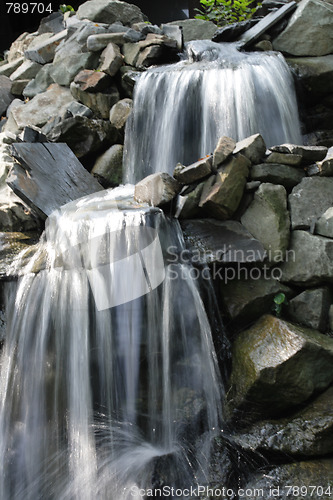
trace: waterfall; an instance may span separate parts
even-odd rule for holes
[[[135,87],[134,102],[134,110],[127,124],[125,147],[126,182],[135,182],[152,173],[162,171],[172,174],[177,162],[188,165],[213,152],[219,137],[225,135],[239,141],[253,134],[260,133],[268,146],[288,142],[302,144],[296,99],[291,74],[282,55],[274,52],[246,53],[239,52],[235,44],[219,44],[207,41],[196,41],[187,44],[186,59],[176,64],[151,69],[142,74]]]
[[[154,486],[169,488],[206,483],[211,431],[220,429],[222,388],[207,314],[190,266],[182,257],[185,248],[178,222],[167,219],[161,210],[133,203],[133,187],[126,186],[86,197],[64,206],[49,217],[44,234],[33,257],[24,268],[8,311],[8,332],[1,359],[0,398],[0,460],[3,468],[0,477],[0,500],[125,500],[143,498],[143,491]]]

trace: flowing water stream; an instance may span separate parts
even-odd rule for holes
[[[148,488],[184,488],[207,483],[211,437],[221,432],[223,391],[208,318],[200,293],[198,280],[193,279],[190,264],[181,259],[185,244],[177,221],[166,218],[161,210],[133,203],[133,187],[125,186],[81,199],[64,206],[50,216],[35,255],[25,266],[19,262],[21,277],[9,296],[7,336],[1,357],[0,390],[0,500],[140,500]],[[296,108],[289,74],[281,57],[274,54],[242,55],[229,45],[232,56],[227,62],[225,48],[202,42],[189,46],[186,60],[170,67],[154,69],[143,74],[137,86],[133,115],[126,136],[128,178],[132,181],[156,170],[172,171],[177,161],[188,163],[211,151],[219,135],[226,134],[237,139],[261,131],[268,143],[291,141],[300,142]],[[183,498],[169,493],[168,498]]]

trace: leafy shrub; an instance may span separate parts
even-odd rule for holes
[[[199,0],[202,6],[202,10],[196,9],[198,13],[194,18],[212,21],[219,26],[223,26],[223,25],[241,21],[251,18],[254,13],[262,4],[258,3],[252,8],[249,6],[254,3],[254,0]]]
[[[70,11],[74,11],[74,9],[71,5],[61,4],[59,7],[59,11],[63,13],[64,14],[66,12]]]

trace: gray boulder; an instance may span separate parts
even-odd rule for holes
[[[22,56],[23,57],[14,60],[14,61],[6,63],[0,66],[0,75],[9,77],[20,65],[22,65],[25,60],[26,59]]]
[[[328,287],[323,287],[307,290],[306,290],[295,297],[290,301],[287,307],[287,312],[289,319],[307,327],[315,329],[325,333],[328,329],[328,319],[329,309],[332,302],[332,295]]]
[[[71,82],[70,89],[72,96],[84,105],[91,109],[95,113],[97,117],[105,119],[109,118],[110,109],[119,99],[119,92],[115,84],[110,85],[107,92],[89,92],[81,90],[81,84],[79,83]]]
[[[231,155],[234,150],[236,146],[236,142],[232,139],[228,137],[224,136],[219,138],[218,142],[213,154],[213,167],[216,169]]]
[[[294,187],[288,199],[290,208],[291,222],[292,229],[305,229],[314,228],[315,223],[327,209],[333,206],[333,178],[305,177],[298,185]]]
[[[134,198],[140,203],[144,202],[152,206],[160,206],[169,202],[177,195],[181,188],[181,184],[167,173],[156,173],[148,176],[138,183],[136,184]]]
[[[183,184],[189,184],[194,183],[206,177],[212,173],[212,157],[211,156],[202,159],[188,166],[184,166],[180,164],[177,165],[174,172],[174,176],[177,180]]]
[[[288,191],[298,184],[299,184],[305,175],[304,171],[287,165],[270,163],[265,163],[261,164],[255,165],[250,169],[250,176],[252,180],[257,180],[266,183],[278,184],[284,186]]]
[[[169,25],[176,25],[181,27],[183,32],[183,37],[184,43],[194,40],[200,40],[211,39],[214,35],[217,29],[217,25],[212,22],[199,19],[184,19],[186,20],[174,21],[166,24]]]
[[[234,154],[241,154],[250,160],[253,164],[257,164],[261,161],[265,154],[266,150],[266,146],[264,140],[260,134],[255,134],[240,141],[236,143],[236,146],[234,150]]]
[[[65,56],[55,57],[50,72],[50,74],[53,80],[60,85],[65,86],[69,86],[74,79],[74,78],[81,70],[86,69],[97,69],[99,62],[99,58],[97,53],[86,52],[88,53],[81,53],[73,54],[69,53]]]
[[[78,7],[77,16],[80,19],[88,19],[94,22],[101,22],[111,24],[118,21],[127,26],[131,26],[132,24],[144,21],[144,16],[141,11],[137,6],[122,1],[114,0],[89,0]]]
[[[109,113],[109,119],[111,123],[116,129],[119,133],[121,137],[123,137],[126,123],[129,116],[132,110],[133,104],[132,99],[126,98],[119,101],[113,105]]]
[[[316,95],[321,96],[333,92],[333,55],[326,55],[328,56],[316,57],[309,57],[287,58],[287,63],[291,68],[297,80],[308,93],[313,96]]]
[[[4,115],[11,102],[14,100],[14,95],[12,95],[11,91],[12,83],[10,79],[8,77],[0,75],[0,117]]]
[[[34,79],[30,80],[28,84],[24,87],[23,93],[24,97],[28,97],[30,99],[43,92],[45,92],[52,83],[55,83],[51,75],[52,68],[52,64],[45,64],[39,71]]]
[[[302,155],[284,153],[278,152],[272,152],[265,158],[265,162],[270,163],[276,163],[288,165],[292,166],[296,166],[300,165],[302,160]]]
[[[113,187],[117,186],[122,183],[123,173],[123,146],[119,144],[115,144],[104,153],[98,157],[95,163],[91,172],[97,179],[105,188]]]
[[[30,44],[28,49],[24,53],[25,57],[30,60],[36,62],[40,64],[45,64],[51,62],[55,56],[55,52],[60,42],[66,38],[68,31],[64,30],[59,33],[57,33],[42,41],[38,43],[34,43]]]
[[[109,43],[102,53],[100,57],[101,65],[99,69],[112,77],[116,75],[123,63],[123,57],[118,46],[113,43]]]
[[[279,51],[298,56],[321,56],[333,53],[333,36],[332,32],[333,14],[333,5],[325,1],[319,0],[301,0],[295,12],[292,16],[286,28],[273,42],[274,49]]]
[[[284,186],[267,183],[263,183],[255,193],[253,201],[242,216],[240,220],[250,233],[261,242],[268,253],[268,260],[271,262],[281,262],[284,258],[284,256],[289,244],[290,232],[290,223],[289,214],[287,208],[287,194]]]
[[[327,209],[317,221],[315,227],[315,231],[317,234],[331,238],[333,238],[333,207],[331,207]]]
[[[269,148],[271,151],[286,154],[291,154],[300,155],[302,158],[301,164],[306,164],[314,162],[323,160],[327,153],[328,148],[323,146],[307,146],[291,144],[283,144],[281,145],[273,146]]]
[[[233,345],[233,365],[231,377],[231,389],[229,395],[229,403],[232,408],[252,410],[268,416],[278,415],[286,409],[291,409],[307,400],[315,393],[325,389],[333,382],[333,339],[326,336],[316,331],[295,325],[272,316],[267,315],[263,317],[249,329],[239,334]]]
[[[12,81],[17,80],[27,79],[31,79],[35,78],[37,74],[42,67],[41,65],[35,62],[34,62],[27,59],[9,76]]]

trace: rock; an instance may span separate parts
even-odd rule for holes
[[[331,383],[333,379],[333,339],[313,330],[298,326],[269,315],[265,315],[249,329],[239,334],[233,345],[233,364],[231,378],[231,388],[229,396],[229,404],[236,409],[246,409],[249,413],[252,409],[268,416],[276,416],[285,410],[289,410],[306,401],[315,393],[326,389]]]
[[[12,84],[11,80],[7,77],[2,75],[0,75],[0,117],[4,115],[11,102],[14,100],[14,96],[11,92]]]
[[[180,26],[167,24],[162,24],[161,26],[162,32],[167,38],[172,39],[176,41],[176,47],[178,51],[182,51],[183,49],[183,35],[182,30]]]
[[[328,93],[333,92],[333,55],[326,55],[328,56],[316,57],[287,58],[287,63],[291,68],[297,80],[306,91],[313,97],[315,95],[321,96]]]
[[[117,186],[122,183],[123,173],[122,169],[123,167],[123,145],[115,144],[104,153],[98,157],[95,163],[91,172],[97,179],[105,188]]]
[[[298,56],[321,56],[333,53],[333,39],[331,27],[333,22],[333,7],[330,3],[320,0],[301,0],[295,12],[292,16],[286,28],[273,42],[274,49],[279,51]]]
[[[93,114],[92,110],[88,107],[78,102],[74,101],[72,101],[67,108],[66,117],[70,117],[70,115],[74,116],[85,116],[89,118],[90,118],[94,115]]]
[[[73,97],[86,106],[91,109],[95,113],[97,117],[105,119],[109,118],[110,109],[119,99],[119,93],[117,88],[114,83],[110,86],[107,93],[103,93],[99,92],[95,93],[82,91],[79,84],[72,82],[70,86],[70,90]]]
[[[232,139],[228,137],[224,136],[219,138],[218,142],[213,154],[213,167],[216,169],[231,155],[234,150],[236,146],[236,142]]]
[[[305,171],[286,165],[276,164],[272,163],[268,164],[264,162],[263,164],[255,165],[251,168],[250,173],[251,178],[255,181],[258,180],[265,183],[269,183],[283,185],[288,191],[298,184],[299,184],[305,175]]]
[[[261,40],[254,45],[254,49],[256,50],[265,51],[272,51],[273,49],[272,43],[268,40]]]
[[[268,471],[257,473],[255,477],[242,488],[251,492],[260,492],[260,498],[255,493],[247,496],[247,500],[272,500],[272,493],[279,500],[290,500],[291,495],[299,498],[297,487],[303,486],[302,495],[301,499],[308,500],[313,500],[322,496],[326,490],[328,497],[331,495],[333,478],[333,460],[329,458],[327,459],[309,460],[283,465],[276,466]]]
[[[31,44],[28,49],[24,53],[25,57],[30,60],[37,63],[41,64],[45,64],[51,62],[55,56],[55,52],[60,42],[66,38],[67,34],[67,30],[63,30],[63,31],[52,36],[38,44]]]
[[[55,33],[53,34],[59,33],[65,29],[64,21],[64,17],[62,13],[60,12],[52,12],[51,14],[44,18],[42,18],[40,24],[38,28],[38,32],[39,34],[46,33]]]
[[[46,92],[37,95],[22,106],[17,107],[12,110],[11,113],[18,127],[22,128],[27,125],[33,125],[41,128],[47,121],[60,113],[65,111],[70,103],[74,100],[69,90],[62,87],[56,84],[52,84]]]
[[[273,146],[269,148],[271,151],[284,154],[300,155],[302,158],[301,164],[308,164],[316,161],[320,161],[324,159],[327,153],[328,148],[323,146],[306,146],[290,144],[281,144],[283,145]]]
[[[225,220],[231,217],[237,209],[241,200],[244,190],[248,173],[248,168],[250,164],[249,160],[240,154],[237,158],[233,157],[218,171],[215,181],[211,188],[207,192],[204,190],[199,204],[207,213],[219,219]]]
[[[13,263],[20,253],[25,250],[29,250],[33,244],[36,244],[39,238],[39,231],[35,230],[27,232],[0,232],[0,280],[8,280],[9,275],[13,276]],[[4,340],[2,333],[3,310],[0,314],[0,342]],[[6,334],[6,328],[4,328],[4,334]]]
[[[51,84],[55,83],[51,75],[52,68],[52,64],[45,64],[40,70],[37,74],[35,78],[28,83],[24,89],[23,94],[25,97],[32,98],[41,93],[46,91]]]
[[[134,197],[136,201],[147,203],[152,206],[158,206],[163,205],[169,202],[177,195],[181,188],[181,185],[172,177],[166,173],[156,173],[150,175],[135,185],[135,192]]]
[[[186,245],[193,257],[194,262],[204,264],[221,263],[248,263],[261,262],[265,256],[265,252],[263,247],[259,241],[254,238],[238,221],[219,221],[212,219],[181,220],[181,225],[184,235]]]
[[[109,119],[111,123],[116,129],[122,137],[124,134],[125,126],[128,118],[132,110],[133,104],[132,99],[126,98],[119,101],[113,105],[109,113]]]
[[[112,43],[109,43],[102,53],[100,57],[101,64],[100,71],[103,71],[112,77],[116,75],[123,63],[123,57],[118,46]]]
[[[333,238],[333,207],[331,207],[327,209],[317,221],[315,227],[315,232],[320,235],[325,236],[329,238]]]
[[[134,44],[130,43],[125,43],[122,47],[122,53],[124,57],[124,62],[127,64],[131,66],[135,66],[141,50],[141,48],[138,43]]]
[[[124,42],[136,43],[137,42],[145,39],[145,35],[142,33],[135,30],[131,28],[128,28],[124,35]]]
[[[26,58],[22,57],[17,59],[9,63],[4,64],[0,66],[0,75],[8,77],[18,69],[20,65],[22,65]]]
[[[47,139],[45,135],[41,133],[40,129],[36,127],[28,126],[22,130],[22,131],[18,137],[22,142],[27,142],[31,143],[40,142],[47,142]],[[14,142],[19,142],[18,140]]]
[[[211,39],[214,35],[218,27],[212,22],[199,19],[184,19],[186,20],[175,21],[165,24],[168,25],[176,25],[181,27],[183,32],[183,37],[184,43],[188,42],[192,40],[202,40]]]
[[[333,264],[332,260],[333,250],[333,240],[319,236],[313,235],[305,231],[300,230],[292,231],[289,253],[294,256],[281,266],[282,275],[281,280],[285,283],[289,283],[308,286],[321,284],[333,281]]]
[[[272,152],[265,158],[265,162],[268,163],[276,163],[293,166],[298,166],[300,165],[302,160],[302,156],[301,155],[293,154],[289,154],[276,152]]]
[[[235,41],[244,33],[258,23],[259,19],[248,19],[248,20],[237,22],[223,26],[217,29],[212,38],[212,41],[217,42],[231,42]]]
[[[10,78],[13,82],[15,80],[30,79],[35,78],[42,66],[39,64],[35,62],[29,60],[25,60],[10,76]]]
[[[25,88],[30,81],[30,80],[26,79],[28,80],[16,80],[12,82],[11,89],[11,93],[15,96],[22,96]]]
[[[316,162],[315,166],[317,170],[317,174],[321,176],[333,176],[333,148],[330,148],[324,160]],[[309,172],[311,170],[308,170],[308,174]]]
[[[69,86],[74,79],[74,78],[81,70],[86,69],[96,69],[98,65],[99,61],[98,54],[89,52],[88,53],[74,54],[68,53],[65,57],[61,56],[59,58],[56,54],[50,73],[53,80],[60,85],[65,86]]]
[[[283,292],[287,298],[293,297],[294,293],[290,288],[284,285],[279,282],[280,273],[278,268],[267,271],[267,268],[263,268],[257,267],[255,272],[250,269],[243,268],[239,269],[239,274],[236,278],[231,271],[225,273],[225,278],[221,285],[220,290],[226,312],[233,322],[240,326],[247,326],[250,322],[258,320],[263,314],[272,312],[275,296]]]
[[[257,164],[261,161],[265,154],[266,150],[266,146],[264,140],[260,134],[256,134],[238,142],[237,142],[236,146],[233,152],[235,154],[241,154],[250,160],[253,164]]]
[[[56,142],[65,142],[79,159],[90,153],[94,152],[98,152],[109,147],[116,142],[118,136],[117,132],[107,120],[90,119],[85,116],[77,116],[79,115],[62,120],[46,131],[44,127],[41,131],[47,135],[49,141]]]
[[[80,5],[77,11],[77,17],[80,19],[88,19],[96,23],[101,22],[109,24],[120,22],[125,25],[131,26],[132,24],[144,21],[144,17],[141,11],[137,6],[126,2],[115,0],[90,0]]]
[[[107,33],[92,35],[89,36],[87,40],[87,49],[90,51],[98,51],[102,50],[110,43],[118,45],[122,45],[128,41],[124,37],[126,32],[124,27],[123,31],[119,33]]]
[[[113,81],[111,77],[102,71],[86,70],[82,70],[76,75],[74,79],[74,83],[78,84],[81,91],[94,93],[106,91]]]
[[[0,188],[0,232],[22,232],[36,230],[39,226],[39,222],[36,217],[32,214],[30,210],[14,192],[6,185],[2,185]]]
[[[184,166],[180,164],[180,168],[176,167],[174,172],[174,176],[180,183],[185,184],[191,184],[203,179],[212,173],[212,156],[207,157],[202,159],[188,166]]]
[[[196,185],[195,184],[187,188],[184,195],[182,191],[178,196],[175,217],[181,219],[189,219],[195,217],[200,214],[201,209],[199,208],[199,204],[205,182],[202,182]]]
[[[6,55],[8,63],[11,63],[17,59],[24,57],[24,52],[29,46],[36,38],[36,33],[32,34],[27,32],[24,32],[12,43],[9,50]]]
[[[330,304],[332,303],[332,295],[327,287],[323,287],[309,290],[306,290],[295,297],[289,302],[287,309],[288,316],[291,320],[310,328],[318,330],[322,332],[326,332],[328,327],[328,316]]]
[[[333,178],[306,177],[302,179],[299,185],[295,186],[288,198],[290,209],[291,221],[292,229],[308,229],[312,227],[325,211],[333,205]]]
[[[263,183],[255,193],[254,199],[241,218],[242,223],[252,235],[260,241],[268,253],[268,260],[271,262],[281,262],[288,247],[290,234],[290,223],[289,214],[287,208],[287,194],[284,186],[267,183]]]

